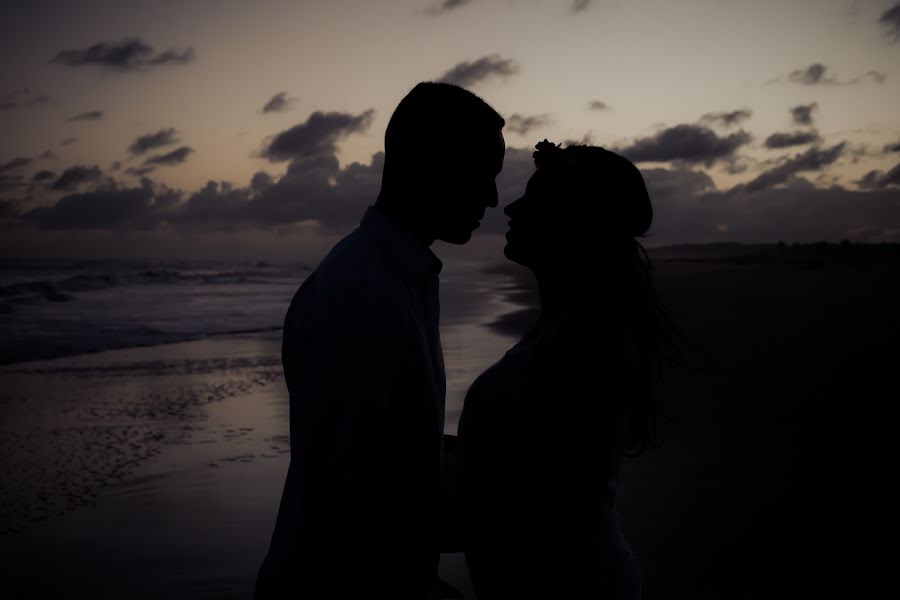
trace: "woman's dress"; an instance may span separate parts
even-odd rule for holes
[[[614,400],[625,393],[625,377],[606,361],[575,375],[569,369],[549,368],[540,342],[527,336],[477,378],[467,393],[458,431],[460,474],[466,502],[466,558],[478,600],[536,598],[609,598],[635,600],[641,597],[638,563],[625,538],[614,506],[617,480],[623,457],[619,421],[615,416]],[[583,356],[598,356],[596,352],[583,349]]]

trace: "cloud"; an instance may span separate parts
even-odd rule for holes
[[[272,162],[276,162],[305,157],[332,154],[336,151],[336,145],[339,140],[351,134],[366,131],[374,118],[374,109],[369,109],[357,115],[337,112],[313,112],[307,120],[277,134],[264,142],[260,155]]]
[[[741,186],[723,191],[706,191],[697,195],[677,194],[675,204],[667,198],[652,197],[654,204],[654,222],[650,229],[648,241],[655,245],[686,242],[703,243],[722,241],[753,243],[772,243],[782,240],[793,242],[809,243],[823,240],[836,241],[843,239],[874,242],[885,241],[899,241],[896,231],[900,222],[900,192],[894,190],[854,191],[838,186],[819,188],[807,184],[750,192]]]
[[[682,162],[688,164],[702,163],[709,166],[718,161],[731,157],[737,149],[751,141],[751,135],[743,130],[721,137],[707,127],[690,124],[681,124],[661,131],[651,136],[635,140],[630,146],[615,150],[636,162]]]
[[[17,189],[27,185],[22,175],[15,174],[17,175],[0,175],[0,190],[13,189]]]
[[[287,92],[278,92],[269,99],[264,105],[261,110],[263,113],[278,112],[285,112],[290,109],[295,99],[287,96]]]
[[[824,65],[820,63],[814,63],[804,69],[799,69],[792,71],[788,77],[789,81],[806,85],[814,85],[827,83],[830,84],[837,84],[837,79],[832,76],[826,77],[826,71],[829,69]]]
[[[40,93],[34,93],[27,87],[20,90],[15,90],[0,97],[0,110],[8,110],[31,107],[48,103],[50,100],[50,96]]]
[[[16,157],[4,163],[0,163],[0,172],[4,172],[26,166],[32,162],[32,159],[25,157]]]
[[[166,128],[154,133],[149,133],[138,137],[128,148],[128,152],[133,156],[140,156],[153,149],[164,146],[178,143],[179,141],[175,128]]]
[[[871,78],[875,83],[882,84],[887,80],[887,74],[881,71],[871,70],[866,73],[864,77]]]
[[[55,180],[51,187],[55,190],[69,191],[84,183],[95,181],[101,178],[102,174],[101,170],[96,165],[90,166],[76,165],[65,169],[61,175]]]
[[[863,178],[855,182],[862,188],[867,189],[884,189],[892,187],[900,187],[900,163],[886,173],[882,171],[878,170],[869,171]]]
[[[38,157],[39,159],[46,160],[56,160],[59,158],[55,153],[48,149]]]
[[[134,72],[164,65],[184,65],[195,59],[194,49],[190,47],[180,51],[169,49],[160,53],[155,53],[154,48],[139,38],[125,38],[117,42],[100,42],[83,49],[61,50],[50,62],[72,67],[94,66],[113,71],[124,72]]]
[[[212,233],[250,231],[272,232],[300,223],[319,239],[349,232],[378,194],[384,155],[378,151],[367,164],[353,163],[341,168],[335,155],[326,153],[292,159],[284,176],[278,178],[259,170],[245,187],[213,181],[190,194],[155,184],[145,177],[137,187],[118,185],[109,180],[92,190],[68,195],[52,206],[22,214],[11,205],[0,208],[22,223],[49,230],[129,231],[174,229],[186,239],[199,239]],[[682,167],[642,169],[654,206],[654,223],[645,242],[649,245],[690,242],[738,241],[751,242],[841,240],[879,241],[890,237],[900,222],[900,192],[885,173],[878,176],[884,188],[852,192],[839,186],[820,189],[800,178],[788,179],[786,188],[772,187],[750,192],[744,184],[720,191],[705,171]],[[502,234],[507,226],[501,207],[521,196],[534,168],[531,148],[509,147],[502,171],[497,180],[501,206],[488,211],[478,234]],[[806,160],[805,167],[828,160]]]
[[[879,84],[883,84],[887,78],[887,74],[883,72],[875,70],[870,70],[865,74],[849,80],[842,80],[825,65],[821,63],[813,63],[807,67],[793,70],[788,76],[788,81],[794,83],[810,86],[821,85],[851,85],[859,83],[866,79],[870,79]]]
[[[605,102],[598,100],[590,101],[588,106],[590,110],[601,111],[607,110],[611,110],[611,107]]]
[[[816,130],[808,130],[810,131],[777,132],[770,135],[764,142],[765,147],[772,149],[777,149],[819,142],[821,138]]]
[[[422,11],[424,15],[437,16],[442,15],[463,7],[469,4],[471,0],[442,0],[441,2]]]
[[[78,121],[89,121],[98,120],[102,119],[104,115],[104,111],[95,110],[80,113],[66,119],[67,122]]]
[[[60,145],[64,147],[71,145],[78,141],[78,137],[68,137],[62,140],[61,139]]]
[[[737,109],[737,110],[704,114],[699,121],[714,124],[719,123],[727,127],[736,125],[748,119],[752,116],[752,110],[748,108]]]
[[[884,12],[883,12],[879,18],[879,23],[885,28],[887,36],[891,37],[894,42],[900,41],[900,3],[898,3]]]
[[[572,12],[581,12],[587,10],[590,6],[592,0],[574,0],[572,6]]]
[[[159,225],[165,219],[165,212],[180,198],[180,193],[164,187],[156,186],[147,179],[143,179],[139,187],[123,188],[111,181],[100,188],[82,193],[71,194],[63,197],[53,206],[33,209],[23,215],[23,220],[40,228],[54,230],[73,230],[150,229]]]
[[[818,102],[811,102],[813,103],[802,105],[797,105],[789,109],[792,116],[792,119],[795,124],[808,126],[813,124],[812,112],[818,108]]]
[[[125,174],[142,178],[148,174],[154,172],[157,168],[153,166],[143,166],[141,167],[133,167],[127,168],[124,172]]]
[[[900,141],[890,144],[885,145],[882,152],[886,154],[891,153],[895,153],[900,152]]]
[[[507,130],[521,135],[525,135],[532,130],[542,127],[551,123],[552,121],[549,115],[545,114],[533,115],[526,116],[515,113],[506,120],[505,130]]]
[[[469,87],[492,78],[507,78],[519,73],[519,67],[513,60],[505,58],[497,54],[491,54],[472,61],[462,61],[444,73],[438,80],[458,85],[462,87]]]
[[[47,170],[38,170],[32,177],[32,181],[37,182],[47,181],[48,180],[53,179],[57,176],[54,172]]]
[[[182,146],[168,153],[155,155],[145,160],[143,166],[152,165],[171,166],[180,164],[186,161],[187,157],[195,150],[187,146]]]
[[[754,192],[769,188],[786,182],[794,175],[800,172],[816,171],[820,170],[836,161],[846,147],[846,142],[841,142],[829,148],[824,149],[817,146],[810,148],[804,152],[761,174],[745,185],[746,192]]]

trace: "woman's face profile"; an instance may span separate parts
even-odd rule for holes
[[[507,205],[503,211],[509,218],[509,229],[506,235],[507,243],[503,252],[510,260],[531,268],[554,263],[565,250],[572,245],[572,238],[576,229],[572,222],[584,216],[569,213],[564,191],[555,181],[553,176],[541,170],[537,170],[528,181],[524,195]]]

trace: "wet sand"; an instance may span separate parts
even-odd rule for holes
[[[625,464],[618,502],[627,534],[642,561],[646,598],[816,597],[825,591],[866,585],[882,556],[867,546],[876,542],[886,501],[887,448],[900,390],[896,376],[900,272],[896,265],[718,264],[660,263],[659,289],[676,317],[708,359],[691,354],[688,367],[669,370],[661,385],[663,446]],[[106,598],[247,598],[270,537],[288,461],[287,400],[279,363],[280,332],[217,338],[7,366],[0,369],[0,441],[3,502],[0,514],[0,588],[14,597],[25,595]],[[505,299],[491,297],[492,310],[469,308],[447,316],[445,344],[448,367],[448,431],[453,431],[466,383],[507,349],[517,328],[500,317],[526,307],[533,295],[528,278],[508,272]],[[443,556],[442,575],[472,598],[461,555]]]

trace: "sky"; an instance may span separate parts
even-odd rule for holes
[[[531,150],[539,140],[600,145],[625,155],[640,166],[654,203],[655,219],[644,245],[726,242],[900,241],[900,4],[894,0],[691,0],[388,0],[131,2],[5,2],[0,13],[0,247],[3,257],[290,258],[313,261],[353,227],[379,190],[384,130],[396,103],[420,80],[443,80],[461,84],[484,98],[505,117],[506,160],[498,182],[502,205],[520,196],[533,169]],[[500,255],[506,218],[494,208],[467,249],[443,248],[445,252]]]

